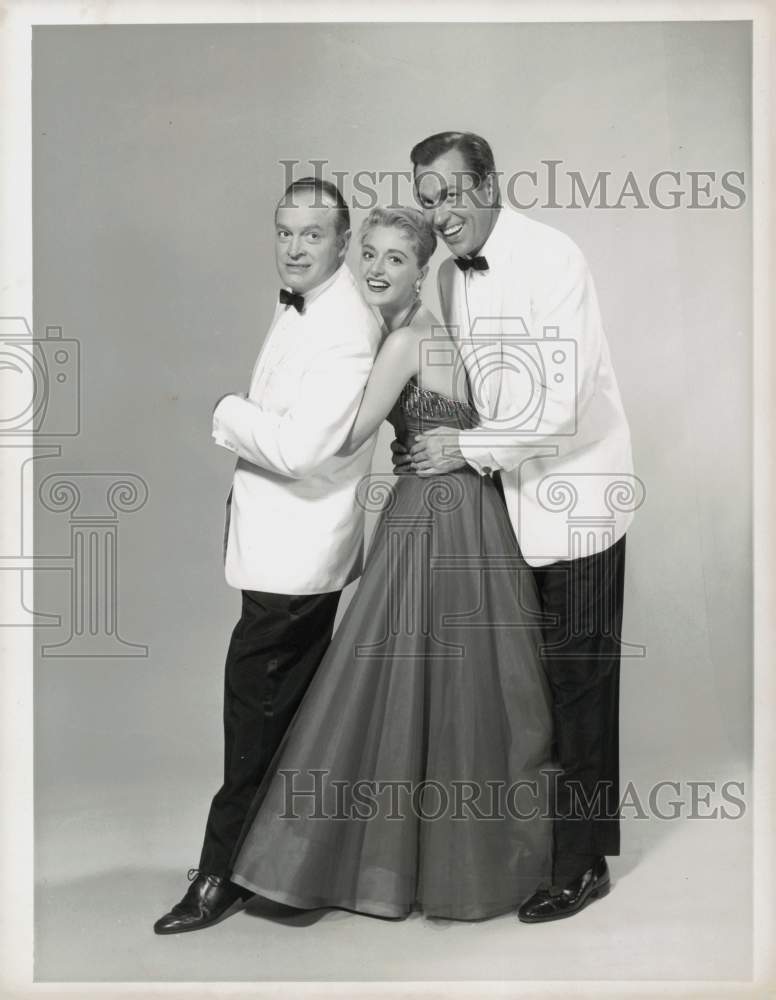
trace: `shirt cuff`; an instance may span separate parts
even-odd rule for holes
[[[214,432],[212,438],[215,444],[225,448],[236,453],[237,451],[235,444],[230,440],[221,434]]]
[[[477,444],[475,432],[461,431],[459,435],[459,446],[462,456],[469,465],[482,476],[489,476],[500,467],[494,458],[492,453],[489,449]]]
[[[231,451],[236,452],[237,448],[235,444],[230,438],[228,430],[222,424],[217,412],[219,408],[224,401],[233,397],[237,398],[241,398],[237,393],[228,393],[220,398],[217,402],[213,410],[211,435],[214,443]]]

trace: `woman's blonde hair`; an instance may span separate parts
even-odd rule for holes
[[[360,228],[359,237],[362,244],[369,230],[377,226],[400,228],[407,236],[412,246],[420,268],[424,268],[436,249],[437,239],[433,228],[420,210],[412,208],[385,208],[377,207],[372,209]]]

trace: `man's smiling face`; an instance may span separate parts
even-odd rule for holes
[[[415,191],[420,206],[440,237],[456,256],[465,256],[479,251],[487,239],[493,224],[495,212],[494,204],[496,191],[494,178],[488,177],[480,184],[458,149],[452,149],[425,166],[418,165],[415,169]]]

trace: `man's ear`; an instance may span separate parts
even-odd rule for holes
[[[495,175],[491,172],[486,179],[486,187],[488,202],[489,206],[493,206],[495,202],[497,193]]]
[[[339,239],[340,245],[338,255],[339,259],[343,260],[348,250],[352,234],[351,229],[348,229],[340,235]]]

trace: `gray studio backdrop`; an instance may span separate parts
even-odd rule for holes
[[[54,326],[80,346],[79,433],[54,437],[62,453],[37,458],[35,552],[45,557],[78,553],[36,576],[36,608],[62,620],[36,630],[35,729],[38,875],[49,880],[114,866],[149,865],[182,870],[197,860],[206,809],[220,777],[222,669],[229,635],[239,613],[239,594],[225,585],[221,563],[223,511],[234,459],[209,440],[212,404],[225,392],[244,389],[271,315],[278,284],[273,262],[272,213],[286,176],[281,160],[327,160],[325,171],[406,171],[410,146],[428,133],[449,128],[472,129],[490,138],[501,170],[537,170],[539,202],[528,214],[568,232],[583,248],[596,280],[605,326],[632,430],[637,471],[648,495],[629,535],[625,637],[648,654],[623,662],[622,741],[624,775],[647,760],[664,778],[707,777],[748,759],[751,735],[751,197],[729,209],[690,208],[688,171],[714,171],[713,195],[726,171],[743,171],[750,192],[750,36],[747,24],[730,24],[318,25],[50,27],[35,29],[33,43],[34,324],[37,336]],[[617,191],[630,170],[644,189],[660,170],[678,171],[685,196],[680,207],[545,207],[549,160],[561,161],[558,201],[569,202],[564,171],[578,171],[588,183],[607,170]],[[41,646],[67,642],[79,606],[102,615],[106,587],[115,589],[120,645],[103,646],[104,618],[84,640],[40,653]],[[387,470],[389,433],[382,431],[375,466]],[[74,507],[59,479],[79,483],[80,507]],[[434,272],[446,250],[434,257],[428,300],[436,306]]]

